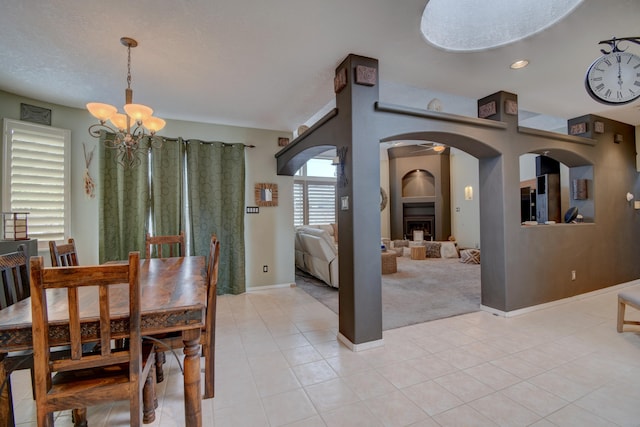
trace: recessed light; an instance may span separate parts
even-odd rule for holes
[[[512,63],[510,66],[511,69],[520,69],[526,67],[529,63],[529,61],[525,59],[521,60],[518,60]]]

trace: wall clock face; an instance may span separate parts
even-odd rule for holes
[[[640,97],[640,57],[627,52],[612,52],[612,53],[604,55],[597,59],[588,69],[585,80],[585,87],[590,96],[597,101],[605,104],[614,105],[620,105],[632,102]]]

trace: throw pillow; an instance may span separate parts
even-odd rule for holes
[[[457,258],[459,257],[457,249],[454,243],[455,242],[448,241],[450,242],[442,242],[441,245],[441,257],[444,258]]]
[[[440,242],[425,242],[426,250],[426,257],[429,258],[440,258],[441,256],[441,246]]]
[[[460,252],[460,262],[470,264],[480,264],[480,251],[476,249],[465,249]]]

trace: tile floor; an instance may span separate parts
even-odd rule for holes
[[[422,427],[445,426],[640,426],[640,335],[633,332],[618,334],[615,329],[617,290],[588,296],[549,308],[510,318],[479,312],[386,331],[384,347],[353,353],[336,341],[338,316],[298,288],[281,288],[219,298],[217,320],[216,398],[203,401],[203,425],[219,427],[294,426],[298,427],[337,426],[405,426]],[[176,362],[167,357],[168,378],[158,386],[159,406],[153,426],[171,427],[183,425],[182,380]],[[17,423],[21,426],[33,426],[34,406],[30,396],[28,372],[14,373],[13,380]],[[89,408],[90,427],[128,425],[128,411],[126,403]],[[69,413],[60,413],[55,426],[71,426]]]

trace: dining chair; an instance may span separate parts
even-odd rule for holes
[[[128,263],[93,266],[77,266],[44,268],[42,256],[30,258],[32,324],[37,422],[38,427],[53,427],[53,412],[73,408],[75,420],[86,417],[86,407],[118,400],[128,400],[130,408],[130,425],[136,427],[155,419],[154,393],[154,350],[151,344],[143,344],[141,333],[141,293],[138,276],[139,268],[139,252],[130,252]],[[110,301],[122,298],[121,294],[109,291],[121,286],[128,283],[129,318],[128,322],[129,346],[125,349],[113,349],[110,343],[112,338],[111,329],[112,317]],[[64,309],[69,318],[68,339],[71,349],[66,357],[51,358],[50,326],[49,317],[52,312],[56,318]],[[88,311],[97,323],[95,333],[99,336],[100,352],[83,353],[83,336],[92,327],[82,324],[83,311]],[[65,289],[67,293],[67,307],[60,303],[47,305],[47,293],[48,289]]]
[[[0,255],[0,274],[1,278],[0,301],[0,309],[6,308],[30,296],[29,277],[27,267],[27,258],[24,245],[19,245],[16,252]],[[4,387],[8,388],[9,408],[13,411],[11,387],[10,377],[12,372],[24,369],[32,369],[33,365],[33,358],[31,352],[22,351],[8,353],[4,358],[6,377],[4,384],[0,384],[0,394]],[[32,383],[33,381],[33,371],[32,373]]]
[[[205,388],[203,396],[205,399],[214,397],[215,350],[215,324],[217,296],[218,269],[219,265],[220,243],[214,233],[210,240],[210,247],[207,265],[207,303],[205,317],[205,324],[201,332],[201,336],[200,343],[202,347],[202,354],[205,360]],[[156,357],[156,382],[162,382],[164,378],[163,372],[164,352],[170,349],[180,349],[184,347],[181,334],[177,333],[174,334],[167,334],[154,337],[162,342],[156,346],[157,359]]]
[[[146,235],[145,243],[146,249],[145,254],[145,258],[148,259],[152,257],[152,250],[155,249],[155,253],[158,258],[163,258],[163,247],[168,247],[169,251],[169,257],[177,257],[184,256],[185,252],[185,239],[184,230],[178,235],[151,236],[148,232]]]
[[[51,264],[53,267],[70,266],[79,266],[75,242],[73,238],[69,238],[67,244],[58,244],[54,241],[49,241],[50,254],[51,258]]]

